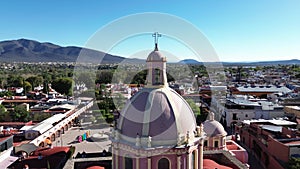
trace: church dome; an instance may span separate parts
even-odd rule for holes
[[[124,108],[118,121],[118,129],[120,133],[120,140],[135,144],[136,139],[137,135],[141,137],[141,139],[151,137],[152,146],[175,146],[178,142],[178,138],[185,137],[188,132],[189,137],[194,137],[194,132],[196,128],[196,123],[195,119],[194,114],[187,102],[175,91],[167,86],[162,88],[145,88],[140,91],[133,96],[127,103]]]
[[[225,136],[227,135],[227,133],[224,128],[218,121],[214,120],[206,120],[203,124],[204,128],[204,132],[206,133],[208,137]]]
[[[150,53],[147,58],[147,62],[166,62],[166,58],[156,49]]]

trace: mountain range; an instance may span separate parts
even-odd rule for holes
[[[46,42],[42,43],[34,40],[22,39],[12,40],[0,41],[0,62],[74,62],[78,61],[78,57],[80,54],[80,62],[97,63],[118,63],[122,62],[133,63],[145,63],[145,60],[140,59],[128,58],[113,55],[99,51],[94,50],[81,47],[71,46],[64,47],[51,43]],[[223,65],[274,65],[283,64],[281,65],[290,64],[300,64],[300,60],[296,59],[291,60],[270,61],[258,62],[222,62]],[[177,63],[181,64],[204,64],[196,60],[190,59],[185,59]]]
[[[256,66],[273,65],[298,65],[300,64],[300,60],[296,59],[292,59],[290,60],[284,60],[270,61],[266,61],[248,62],[222,62],[221,61],[222,65],[229,66]],[[200,62],[196,60],[192,59],[184,59],[186,60],[182,60],[178,63],[183,64],[193,64],[198,65],[196,64],[202,65],[205,63],[201,62]],[[213,64],[218,62],[208,62],[206,63]]]
[[[61,46],[46,42],[47,43],[41,43],[37,41],[25,39],[16,40],[0,41],[0,61],[3,62],[76,62],[79,55],[84,56],[79,60],[83,62],[96,63],[101,61],[101,63],[117,63],[121,62],[125,59],[124,57],[116,56],[99,51],[94,50],[80,47],[72,46],[63,47]]]

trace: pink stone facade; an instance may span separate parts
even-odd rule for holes
[[[135,149],[130,146],[121,144],[114,144],[113,163],[113,169],[125,168],[136,169],[141,169],[139,168],[148,169],[165,169],[164,167],[168,166],[171,169],[201,169],[203,165],[203,146],[197,142],[195,146],[168,148],[164,148],[158,149],[160,148],[150,149]],[[160,164],[160,160],[165,160],[166,163]]]

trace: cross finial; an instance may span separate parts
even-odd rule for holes
[[[162,35],[157,32],[156,32],[152,34],[152,37],[154,37],[155,46],[155,50],[158,50],[158,38],[161,37],[161,36]]]

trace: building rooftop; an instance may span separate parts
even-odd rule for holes
[[[287,143],[285,143],[285,145],[292,146],[299,146],[300,144],[300,140],[296,141],[292,141]]]
[[[266,86],[262,85],[251,86],[245,85],[246,86],[241,86],[237,88],[240,92],[264,92],[275,93],[279,92],[283,93],[287,93],[291,92],[291,90],[284,86],[280,86],[270,85]]]
[[[290,138],[286,139],[279,139],[277,140],[284,144],[288,146],[299,146],[300,144],[300,138]]]
[[[300,106],[285,106],[288,108],[300,111]]]
[[[261,128],[267,130],[274,132],[282,132],[282,126],[268,125],[261,125]]]
[[[250,125],[250,123],[269,123],[279,126],[285,126],[294,125],[298,125],[294,122],[293,122],[281,119],[271,119],[273,120],[259,119],[255,120],[251,119],[253,120],[246,120],[242,121],[242,123]]]

